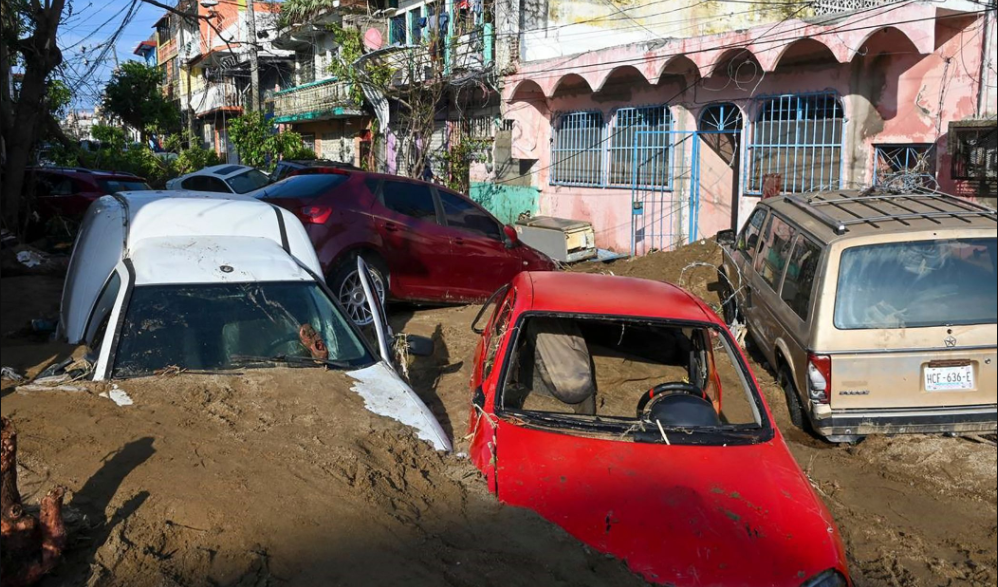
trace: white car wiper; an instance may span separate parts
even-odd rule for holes
[[[348,362],[331,359],[316,359],[311,357],[288,355],[262,356],[248,355],[235,355],[229,358],[230,366],[244,366],[248,364],[275,363],[283,363],[291,365],[312,366],[324,366],[344,370],[354,369],[355,367]]]

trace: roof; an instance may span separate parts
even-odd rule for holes
[[[677,320],[709,321],[716,322],[717,318],[706,313],[699,300],[684,290],[671,284],[643,279],[605,275],[559,272],[524,272],[513,281],[516,287],[529,284],[532,294],[529,310],[534,311]]]
[[[231,283],[293,281],[311,282],[315,279],[275,242],[267,238],[242,236],[206,237],[157,237],[144,239],[134,246],[130,256],[135,273],[136,285],[195,283]]]
[[[267,238],[279,244],[282,240],[281,228],[278,219],[279,210],[271,205],[256,199],[240,195],[185,191],[137,191],[133,192],[121,192],[116,196],[127,204],[128,248],[132,251],[138,242],[148,238],[188,236],[249,236]]]
[[[803,195],[791,195],[765,200],[762,204],[795,221],[816,237],[826,242],[873,235],[914,233],[937,230],[941,228],[995,230],[998,226],[998,218],[995,211],[961,198],[934,192],[911,194],[890,194],[868,191],[832,191]]]

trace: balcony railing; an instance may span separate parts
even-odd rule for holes
[[[234,84],[226,82],[213,83],[203,90],[198,92],[194,92],[191,97],[191,106],[198,116],[211,112],[223,109],[238,109],[242,106],[239,92]]]
[[[332,79],[305,84],[286,90],[278,92],[274,95],[274,115],[276,123],[288,123],[358,116],[363,114],[350,97],[348,84]]]

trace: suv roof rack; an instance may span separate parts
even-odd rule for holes
[[[971,218],[983,217],[998,222],[998,211],[954,196],[931,190],[923,190],[917,193],[905,194],[880,194],[870,190],[853,197],[843,193],[827,193],[808,196],[792,195],[786,197],[787,201],[808,213],[831,228],[838,236],[848,232],[848,227],[863,224],[878,228],[885,222],[897,222],[910,227],[912,220],[927,220],[942,225],[940,219],[953,218],[971,224]],[[890,213],[878,205],[893,205],[902,212]],[[838,218],[825,211],[830,208],[845,214],[846,218]],[[838,196],[832,199],[827,196]]]

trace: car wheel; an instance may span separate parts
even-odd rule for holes
[[[339,265],[328,282],[329,287],[351,320],[358,326],[367,326],[373,323],[373,317],[369,308],[357,268],[356,256],[351,255],[349,259]],[[372,275],[372,284],[381,303],[384,307],[387,294],[388,273],[381,261],[365,254],[364,258],[368,265]]]
[[[722,272],[718,272],[718,278],[721,284],[720,293],[722,312],[726,324],[731,325],[740,320],[740,316],[738,311],[737,300],[729,282]]]
[[[785,393],[788,410],[791,421],[795,427],[806,430],[804,408],[796,389],[793,379],[788,369],[784,368],[780,371],[779,378],[780,385]]]

